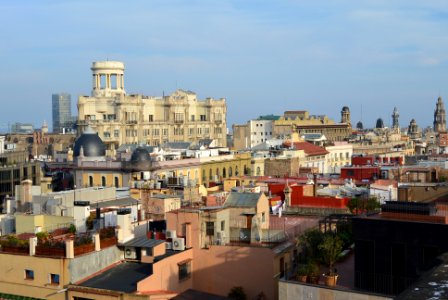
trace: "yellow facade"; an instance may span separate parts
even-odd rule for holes
[[[16,255],[0,253],[0,265],[2,270],[0,273],[0,291],[7,294],[27,296],[32,298],[63,300],[65,299],[65,293],[57,291],[63,290],[65,285],[69,284],[69,273],[67,259],[59,258],[48,258],[23,255]],[[52,274],[59,276],[59,284],[51,283]],[[26,279],[26,270],[32,271],[34,275],[34,279]]]
[[[84,171],[81,173],[82,183],[82,187],[100,186],[109,187],[119,187],[128,186],[130,182],[124,182],[124,172],[111,171],[103,169],[104,170],[96,170]]]
[[[250,175],[251,169],[251,153],[240,153],[242,154],[237,154],[220,157],[212,157],[202,160],[201,158],[201,169],[200,173],[201,183],[202,184],[209,186],[211,182],[220,182],[224,179],[231,177],[235,177],[247,175]]]
[[[34,215],[16,214],[16,234],[27,233],[35,233],[37,228],[43,231],[50,231],[62,227],[66,227],[74,221],[73,217],[60,216],[48,215]]]

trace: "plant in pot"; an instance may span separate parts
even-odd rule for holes
[[[307,278],[309,283],[314,284],[319,284],[319,279],[320,277],[319,272],[320,268],[318,263],[316,262],[309,262],[307,266],[308,271],[308,275]]]
[[[334,265],[339,257],[340,254],[343,249],[343,242],[340,237],[333,233],[327,233],[324,235],[323,242],[319,246],[322,256],[323,261],[328,267],[328,272],[324,274],[325,280],[326,285],[331,286],[335,286],[337,281],[338,275],[334,267]]]
[[[305,282],[306,284],[308,277],[308,273],[309,273],[308,269],[309,269],[307,265],[300,265],[297,272],[297,280],[300,282]]]

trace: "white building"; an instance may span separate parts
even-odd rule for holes
[[[326,156],[325,173],[340,173],[341,167],[351,164],[351,160],[353,153],[353,145],[346,142],[334,142],[334,145],[325,147],[325,149],[329,152]]]

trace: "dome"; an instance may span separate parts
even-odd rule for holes
[[[359,121],[356,126],[357,129],[362,130],[363,128],[363,123],[360,121]]]
[[[377,129],[381,129],[384,128],[384,123],[382,119],[380,118],[378,119],[377,119],[376,123],[376,127]]]
[[[143,147],[137,147],[133,152],[131,156],[131,162],[140,162],[151,161],[151,159],[148,150]]]
[[[74,144],[73,153],[74,157],[79,157],[82,149],[84,157],[98,157],[105,156],[105,146],[101,139],[96,132],[94,132],[89,126],[76,140]]]
[[[342,112],[349,112],[349,107],[348,106],[344,106],[342,109]]]

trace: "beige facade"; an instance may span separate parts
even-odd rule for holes
[[[171,195],[157,194],[150,197],[148,193],[144,193],[142,200],[143,204],[142,205],[146,215],[146,219],[161,220],[166,220],[166,213],[173,210],[181,208],[181,200],[179,196]]]
[[[102,62],[94,62],[92,66],[93,78],[93,87],[91,96],[80,96],[78,100],[78,121],[79,135],[90,125],[96,131],[110,150],[118,148],[121,144],[130,143],[142,143],[155,146],[168,142],[187,141],[196,142],[202,139],[213,139],[217,141],[217,146],[226,146],[226,100],[222,98],[218,99],[208,98],[199,101],[196,94],[190,91],[178,90],[171,95],[159,97],[136,95],[127,95],[124,89],[124,64],[120,62],[104,61]]]
[[[326,156],[326,160],[324,173],[340,173],[341,167],[351,164],[351,158],[353,154],[353,145],[346,142],[335,142],[335,145],[324,147],[329,152]]]

